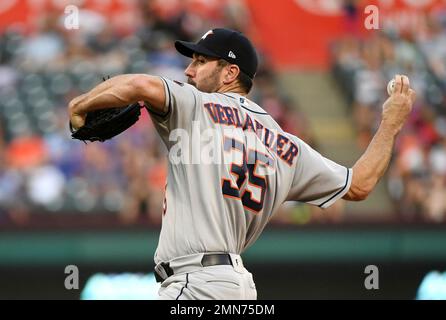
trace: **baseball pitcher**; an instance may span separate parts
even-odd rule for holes
[[[159,293],[160,299],[256,299],[257,293],[252,274],[245,268],[241,255],[246,248],[255,242],[274,213],[285,200],[299,201],[326,208],[341,198],[354,201],[364,200],[373,189],[388,166],[395,139],[411,110],[415,95],[406,76],[396,74],[394,90],[383,106],[381,124],[367,150],[352,168],[346,168],[324,157],[297,137],[283,131],[271,116],[247,97],[252,87],[258,64],[256,52],[250,41],[241,33],[228,29],[214,29],[209,31],[196,43],[176,41],[175,46],[180,53],[192,59],[185,72],[189,83],[182,83],[161,77],[139,74],[120,75],[105,81],[87,93],[71,101],[69,106],[70,122],[74,130],[82,128],[88,113],[99,109],[120,107],[143,101],[159,134],[169,151],[169,164],[161,233],[155,256],[155,272],[161,287]]]

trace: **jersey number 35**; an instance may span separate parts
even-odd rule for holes
[[[242,160],[237,163],[233,161],[230,165],[230,173],[235,179],[235,185],[232,179],[222,178],[222,192],[225,197],[241,200],[244,208],[258,214],[263,209],[266,190],[268,186],[266,177],[256,172],[258,166],[266,167],[272,167],[273,163],[272,157],[267,154],[251,149],[247,149],[244,143],[233,138],[225,136],[224,139],[224,153],[236,152],[240,152],[242,156]],[[261,191],[257,193],[257,197],[253,197],[254,189]],[[245,184],[246,179],[248,179],[247,183]],[[258,195],[260,192],[260,198]]]

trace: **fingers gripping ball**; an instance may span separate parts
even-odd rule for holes
[[[389,81],[387,85],[387,91],[389,96],[392,95],[393,92],[395,87],[395,80],[393,79]]]

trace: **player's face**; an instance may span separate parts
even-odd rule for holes
[[[192,61],[186,69],[185,74],[188,78],[188,83],[194,86],[201,91],[210,93],[213,92],[217,92],[223,83],[222,75],[222,71],[223,67],[218,64],[218,59],[207,57],[200,55],[194,54]]]

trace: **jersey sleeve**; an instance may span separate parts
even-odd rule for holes
[[[322,208],[327,208],[347,193],[350,187],[352,176],[352,169],[340,165],[333,161],[324,157],[300,139],[294,137],[293,141],[297,142],[298,148],[298,155],[295,164],[295,170],[287,200],[290,201],[299,201],[318,206]]]
[[[168,147],[168,138],[171,131],[178,128],[190,132],[192,125],[192,121],[197,117],[197,109],[201,102],[201,93],[194,86],[184,83],[160,77],[164,84],[164,86],[166,101],[165,100],[167,111],[164,113],[160,113],[154,110],[146,102],[146,107],[158,132]]]

